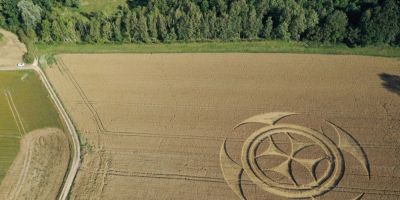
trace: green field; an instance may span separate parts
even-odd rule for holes
[[[350,48],[344,45],[315,45],[302,42],[278,41],[234,41],[232,42],[202,42],[182,43],[160,44],[56,44],[52,45],[44,44],[36,44],[37,53],[42,54],[78,53],[227,53],[232,52],[255,53],[300,53],[323,54],[339,54],[362,55],[374,56],[395,57],[400,57],[400,48],[385,46],[374,46]]]
[[[24,134],[36,129],[48,127],[55,127],[62,128],[62,123],[49,97],[47,92],[39,78],[33,71],[20,71],[16,72],[0,72],[0,148],[0,181],[2,180],[17,154],[19,150],[19,141]]]
[[[120,5],[124,4],[127,1],[125,0],[81,0],[81,7],[82,11],[87,12],[99,11],[103,11],[107,13],[111,13],[112,12]]]

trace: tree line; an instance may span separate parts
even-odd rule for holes
[[[261,39],[276,40],[309,41],[323,43],[344,43],[350,46],[378,44],[400,45],[400,0],[127,0],[126,5],[119,6],[113,13],[105,13],[101,11],[86,13],[81,11],[79,0],[0,0],[0,25],[15,32],[23,39],[36,42],[51,43],[137,43],[185,41],[236,40],[257,40]]]

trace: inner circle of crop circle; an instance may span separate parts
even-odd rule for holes
[[[344,162],[342,154],[334,143],[328,138],[322,134],[311,129],[305,127],[289,124],[279,124],[281,125],[268,126],[260,129],[253,133],[244,143],[242,150],[241,158],[244,170],[250,179],[253,182],[264,190],[276,195],[291,198],[307,198],[321,195],[335,187],[342,177],[344,172]],[[288,133],[300,135],[311,140],[323,150],[327,156],[331,158],[331,161],[328,168],[315,185],[304,185],[294,186],[281,184],[274,181],[265,175],[256,162],[256,151],[260,144],[271,136],[280,133]]]

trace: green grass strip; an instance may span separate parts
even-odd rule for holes
[[[235,53],[293,53],[316,54],[332,54],[355,55],[377,56],[388,57],[400,57],[400,47],[380,46],[376,46],[358,47],[350,48],[345,45],[324,45],[308,44],[303,42],[283,41],[233,41],[231,42],[200,42],[182,43],[160,44],[75,44],[36,44],[37,53],[42,54],[54,54],[77,53]]]

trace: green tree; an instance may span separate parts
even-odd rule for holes
[[[284,23],[279,24],[275,31],[275,37],[279,39],[285,40],[289,40],[290,38],[289,28],[289,24],[286,22],[282,22]]]
[[[156,42],[158,39],[158,38],[157,19],[159,14],[158,8],[153,6],[152,9],[146,15],[148,30],[150,39],[152,42]]]
[[[93,43],[100,42],[101,40],[101,25],[100,21],[96,20],[91,20],[89,26],[89,32],[87,41]]]
[[[149,1],[147,0],[127,0],[127,4],[128,4],[130,8],[136,8],[141,6],[145,6],[147,5]]]
[[[214,39],[218,38],[218,33],[217,20],[216,13],[214,12],[209,12],[205,15],[207,15],[209,31],[209,35],[208,39]]]
[[[319,34],[320,34],[321,41],[326,41],[334,43],[341,42],[342,42],[346,35],[346,30],[348,23],[348,19],[345,13],[341,11],[335,10],[334,12],[327,16],[327,17],[324,24],[323,25]]]
[[[208,39],[212,38],[212,35],[210,30],[209,19],[209,15],[207,14],[203,15],[202,14],[199,30],[201,34],[200,38],[203,39]]]
[[[28,64],[32,64],[34,61],[35,57],[32,51],[30,51],[26,52],[23,56],[23,61]]]
[[[10,0],[0,0],[1,12],[2,15],[6,24],[12,31],[16,31],[20,25],[19,17],[20,13],[18,8],[17,5],[18,1]]]
[[[263,26],[262,35],[263,38],[267,39],[271,39],[271,35],[273,28],[273,22],[271,17],[268,17]]]
[[[307,23],[305,15],[305,10],[298,4],[293,1],[290,1],[290,4],[286,6],[286,9],[290,8],[290,11],[288,11],[290,14],[290,21],[288,31],[290,32],[291,38],[292,39],[296,40],[300,40],[301,35],[303,34],[307,27]]]
[[[97,43],[106,42],[169,42],[179,40],[187,41],[206,40],[219,40],[254,39],[261,38],[339,43],[343,42],[350,46],[355,46],[359,44],[381,44],[400,45],[400,0],[335,0],[317,1],[295,0],[127,0],[127,4],[119,6],[113,13],[105,14],[100,11],[87,13],[79,9],[79,0],[0,0],[0,26],[18,33],[25,41],[58,42],[72,43],[87,42]]]
[[[113,38],[112,40],[117,42],[121,42],[123,41],[123,37],[121,31],[122,18],[122,14],[121,12],[117,12],[114,17],[114,20],[112,22],[112,30]]]
[[[229,39],[228,34],[228,30],[226,29],[227,25],[229,22],[229,18],[226,13],[221,16],[216,18],[215,24],[214,29],[215,27],[215,38],[218,39],[227,40]]]
[[[137,29],[138,35],[138,40],[142,42],[149,42],[150,40],[148,32],[148,29],[146,17],[144,14],[144,10],[140,10],[138,13]]]
[[[361,32],[363,36],[362,40],[364,44],[379,43],[390,43],[395,42],[396,38],[400,33],[400,9],[399,4],[394,0],[386,0],[382,2],[382,6],[378,6],[373,9],[366,11],[363,15],[361,19]]]
[[[51,23],[47,20],[43,20],[43,22],[41,24],[41,30],[40,34],[41,32],[40,38],[41,36],[41,41],[48,43],[53,41],[51,35],[52,30],[51,29]]]
[[[262,25],[261,19],[257,17],[257,15],[256,11],[254,7],[251,7],[249,12],[248,13],[248,17],[245,18],[246,21],[244,21],[243,26],[243,37],[246,38],[254,39],[257,38],[260,32]]]
[[[132,28],[132,23],[133,17],[132,13],[129,9],[125,8],[123,8],[122,13],[123,13],[121,25],[121,29],[122,37],[124,42],[131,42],[132,40],[131,32]]]
[[[246,20],[245,23],[247,23],[247,19],[242,19],[243,14],[241,13],[245,12],[247,15],[247,7],[243,6],[247,3],[243,0],[239,0],[232,3],[229,11],[227,26],[226,29],[226,37],[229,39],[239,39],[242,31],[242,20]]]
[[[21,19],[22,18],[25,30],[36,29],[37,24],[41,21],[41,14],[42,10],[40,6],[35,5],[32,1],[22,0],[17,5],[21,15]]]
[[[104,42],[108,42],[112,40],[113,34],[113,30],[112,23],[111,23],[109,18],[105,19],[104,19],[102,24],[101,27],[101,39],[102,37],[101,41]]]
[[[188,40],[192,39],[193,31],[194,33],[193,25],[190,18],[182,9],[183,8],[180,8],[175,11],[175,19],[176,23],[175,28],[178,40]]]
[[[62,42],[64,37],[63,38],[63,33],[64,33],[61,27],[60,26],[59,22],[57,20],[53,20],[55,21],[52,21],[51,25],[52,35],[53,40],[57,42]]]
[[[80,5],[80,0],[63,0],[64,5],[70,7],[74,7],[78,8]]]
[[[158,15],[157,18],[157,26],[158,40],[163,41],[161,42],[165,42],[167,39],[168,35],[168,31],[167,29],[165,17],[162,15]]]

